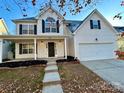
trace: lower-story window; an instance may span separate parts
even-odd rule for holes
[[[22,50],[22,54],[30,54],[34,53],[34,44],[30,43],[32,44],[20,44],[22,45],[21,52]]]

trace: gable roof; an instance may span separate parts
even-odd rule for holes
[[[81,26],[85,24],[85,22],[86,22],[91,18],[94,13],[97,13],[108,25],[112,28],[115,33],[117,32],[113,27],[106,19],[97,9],[94,9],[82,22],[77,28],[74,32],[74,34],[76,34],[79,28],[80,30]]]
[[[73,20],[65,20],[65,23],[68,24],[67,26],[72,33],[74,33],[80,26],[94,11],[92,11],[85,19],[81,21]]]
[[[55,12],[58,16],[64,19],[64,17],[56,10],[51,6],[49,5],[45,7],[44,7],[40,13],[35,17],[37,19],[42,15],[48,10],[50,9]]]
[[[63,19],[65,18],[57,11],[51,6],[47,6],[45,7],[44,7],[40,13],[36,16],[34,17],[30,17],[17,19],[12,20],[14,23],[19,22],[26,22],[24,21],[32,22],[36,22],[39,17],[45,13],[48,9],[52,9],[52,11],[53,11],[59,16]]]

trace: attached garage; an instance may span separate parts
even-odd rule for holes
[[[115,47],[114,43],[90,43],[88,44],[84,43],[80,43],[79,46],[79,58],[81,61],[92,60],[104,59],[108,59],[115,58],[115,54],[114,51],[115,51],[114,48],[115,50],[114,45]]]
[[[74,33],[74,39],[75,53],[75,57],[76,57],[81,61],[95,60],[110,59],[116,58],[115,52],[113,52],[117,50],[117,44],[116,39],[117,41],[117,36],[116,31],[112,26],[104,17],[105,16],[101,16],[103,15],[101,14],[96,10],[94,10],[82,23],[76,30]]]

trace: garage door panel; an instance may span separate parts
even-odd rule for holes
[[[114,46],[111,42],[111,44],[79,44],[79,59],[82,60],[92,60],[101,59],[105,59],[114,58],[114,54],[113,56],[114,52]]]

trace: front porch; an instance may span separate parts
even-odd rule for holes
[[[34,35],[28,36],[25,35],[21,36],[23,35],[15,36],[10,36],[6,35],[4,36],[0,36],[0,39],[10,41],[15,43],[15,59],[13,60],[21,60],[30,59],[34,60],[43,59],[48,59],[48,60],[52,58],[54,59],[54,58],[58,59],[56,58],[66,58],[67,56],[67,43],[66,36],[38,36]],[[2,59],[0,59],[1,63],[2,61]],[[3,50],[2,52],[4,52]]]

